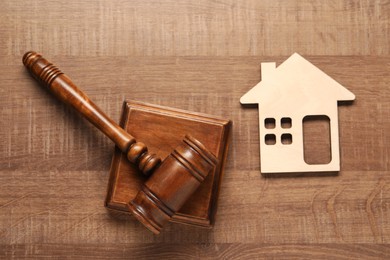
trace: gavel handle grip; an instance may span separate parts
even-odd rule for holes
[[[56,67],[36,52],[30,51],[23,56],[23,62],[25,66],[36,79],[48,87],[51,92],[59,99],[63,102],[71,106],[107,136],[117,145],[122,152],[127,153],[127,157],[132,163],[136,164],[141,171],[147,176],[160,164],[161,160],[154,155],[149,153],[146,146],[143,143],[137,142],[135,138],[119,126],[110,118],[75,85],[67,76]]]

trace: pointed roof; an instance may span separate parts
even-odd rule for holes
[[[245,94],[240,99],[241,104],[248,104],[259,103],[260,100],[265,98],[269,92],[286,93],[298,92],[302,95],[309,96],[318,96],[322,98],[326,97],[332,100],[342,101],[353,100],[355,99],[355,95],[304,58],[297,53],[293,53],[289,58],[276,68],[274,63],[262,63],[262,80]]]

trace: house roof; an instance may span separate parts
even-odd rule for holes
[[[293,94],[301,100],[305,98],[313,100],[317,98],[324,100],[329,100],[346,101],[355,99],[355,95],[315,66],[298,54],[299,53],[295,53],[289,57],[289,58],[276,68],[274,63],[262,63],[262,80],[245,94],[241,97],[240,102],[243,104],[247,104],[260,103],[261,100],[266,100],[278,98],[284,93],[288,95],[288,98],[292,98]]]

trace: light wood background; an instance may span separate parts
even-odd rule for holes
[[[218,1],[199,0],[195,1],[152,0],[126,1],[42,1],[4,0],[0,8],[0,258],[29,259],[50,256],[73,259],[126,258],[249,258],[390,258],[390,30],[390,2],[378,0],[322,1],[276,1],[272,0]],[[75,113],[56,100],[27,75],[21,61],[22,55],[29,50],[38,51],[61,68],[108,114],[118,121],[122,103],[125,98],[216,115],[234,120],[233,137],[225,175],[222,184],[215,228],[211,230],[171,224],[158,236],[153,235],[134,220],[122,220],[111,217],[103,206],[113,147],[111,142]],[[354,93],[357,101],[339,107],[341,158],[341,171],[338,176],[317,176],[265,178],[259,174],[259,145],[257,108],[241,108],[238,98],[260,80],[260,61],[281,62],[294,52],[298,52]]]

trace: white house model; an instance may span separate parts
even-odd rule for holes
[[[258,104],[259,114],[261,173],[309,172],[331,172],[340,170],[338,122],[337,101],[350,101],[355,99],[355,95],[298,54],[295,53],[277,67],[274,62],[261,63],[261,81],[239,99],[242,104]],[[303,130],[303,118],[311,116],[328,116],[330,123],[330,149],[331,161],[326,164],[307,164],[304,159]]]

